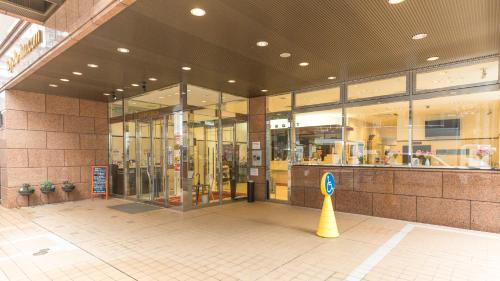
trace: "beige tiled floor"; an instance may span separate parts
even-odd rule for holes
[[[487,280],[500,280],[500,235],[416,224],[400,221],[342,213],[336,214],[341,236],[335,239],[323,239],[313,235],[320,212],[316,210],[271,203],[237,203],[182,213],[165,209],[161,209],[139,214],[129,214],[106,208],[111,205],[129,203],[118,199],[107,200],[83,201],[15,210],[0,209],[0,280],[239,280]],[[409,225],[410,230],[395,243],[391,242]],[[390,245],[390,250],[383,252],[384,245]]]

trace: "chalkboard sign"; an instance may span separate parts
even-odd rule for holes
[[[92,166],[92,194],[95,195],[105,195],[107,200],[108,178],[108,167],[106,166]]]

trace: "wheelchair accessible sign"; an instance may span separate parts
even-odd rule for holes
[[[332,173],[326,173],[322,176],[321,185],[321,193],[325,196],[330,196],[332,195],[334,191],[335,185],[334,177]]]

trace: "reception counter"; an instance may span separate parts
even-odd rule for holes
[[[500,170],[471,170],[385,167],[357,167],[335,166],[305,165],[294,165],[292,169],[291,197],[290,201],[292,205],[316,208],[321,208],[323,198],[320,192],[319,185],[321,175],[325,172],[333,172],[336,183],[333,199],[335,210],[345,212],[433,224],[500,233]]]

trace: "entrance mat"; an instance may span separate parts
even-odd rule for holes
[[[126,213],[131,214],[135,214],[142,213],[155,210],[161,209],[162,208],[146,204],[132,203],[127,203],[125,204],[117,205],[107,207],[109,208]]]

